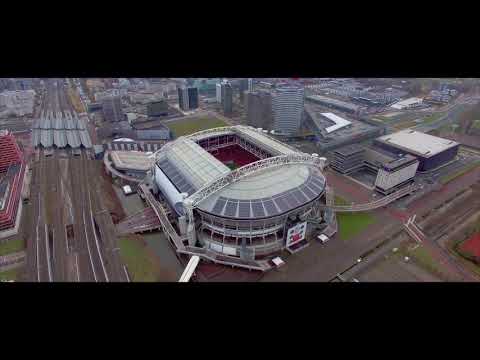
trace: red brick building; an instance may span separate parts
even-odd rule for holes
[[[7,131],[0,131],[0,231],[14,227],[17,216],[25,170],[25,163],[23,155],[13,135]]]

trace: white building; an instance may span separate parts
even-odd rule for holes
[[[390,106],[392,107],[392,108],[400,110],[406,109],[413,108],[422,104],[424,99],[413,97],[412,98],[406,99],[398,102]]]
[[[388,194],[394,191],[398,188],[412,181],[416,173],[419,166],[419,162],[418,159],[411,155],[407,155],[399,159],[383,165],[378,172],[375,183],[376,190],[384,194]]]
[[[304,107],[304,90],[302,87],[292,86],[278,87],[272,96],[272,106],[274,121],[273,127],[275,131],[281,134],[287,135],[296,133],[299,129],[301,124]]]
[[[216,100],[218,104],[219,102],[219,105],[222,101],[222,96],[221,92],[222,88],[221,87],[221,83],[217,83],[216,86]]]
[[[332,113],[321,113],[321,115],[325,117],[331,121],[335,124],[324,129],[327,133],[331,133],[335,131],[343,128],[348,126],[352,124],[352,122],[345,119]]]
[[[254,79],[250,78],[248,80],[248,91],[253,92],[254,90],[254,85],[253,80]]]

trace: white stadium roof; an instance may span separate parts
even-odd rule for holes
[[[458,143],[451,140],[445,139],[409,129],[406,129],[395,133],[383,136],[376,140],[382,143],[389,144],[403,150],[408,151],[416,155],[424,157],[430,157],[458,145]]]
[[[235,129],[236,131],[261,147],[266,149],[273,153],[273,155],[284,155],[294,153],[298,152],[297,151],[282,143],[272,138],[261,131],[244,126],[236,126]]]
[[[352,122],[338,116],[332,113],[321,113],[321,115],[334,122],[336,124],[326,128],[325,130],[327,133],[331,133],[335,131],[345,127],[351,124]]]
[[[194,187],[199,188],[222,175],[228,174],[230,169],[192,140],[187,138],[178,138],[166,154],[166,157],[170,163],[174,165],[189,181]]]

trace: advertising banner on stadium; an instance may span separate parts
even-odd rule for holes
[[[289,247],[305,239],[307,223],[306,222],[302,222],[297,224],[289,229],[287,233],[286,246]]]

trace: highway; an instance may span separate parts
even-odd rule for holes
[[[68,147],[64,149],[37,149],[37,160],[32,165],[31,203],[27,207],[30,235],[27,240],[27,272],[29,281],[48,282],[56,281],[83,282],[127,281],[127,277],[120,261],[116,245],[116,233],[109,214],[102,202],[101,195],[95,185],[94,177],[99,175],[95,170],[90,151],[82,148],[77,152]],[[66,95],[63,80],[50,79],[47,83],[47,89],[41,113],[52,113],[54,117],[73,118],[76,114]]]

